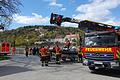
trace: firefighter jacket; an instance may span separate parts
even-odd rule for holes
[[[47,56],[47,49],[45,48],[40,48],[39,52],[40,52],[41,57]]]
[[[57,46],[53,49],[55,49],[56,56],[58,54],[62,54],[60,52],[61,50],[59,46]]]

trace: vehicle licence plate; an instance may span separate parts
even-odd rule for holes
[[[119,63],[113,62],[111,62],[111,66],[119,66]]]
[[[95,60],[94,64],[104,64],[102,62],[96,61]]]

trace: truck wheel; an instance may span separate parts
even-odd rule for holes
[[[72,56],[70,60],[73,62],[75,61],[75,58],[73,57]]]
[[[95,70],[95,66],[89,66],[89,69],[93,71]]]
[[[7,53],[4,53],[5,56],[7,56]]]

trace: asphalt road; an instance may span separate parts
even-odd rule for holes
[[[0,80],[120,80],[120,71],[112,70],[100,70],[95,72],[91,72],[87,67],[88,66],[84,66],[80,63],[74,63],[66,62],[68,63],[63,63],[60,65],[56,65],[54,62],[50,63],[48,67],[41,67],[40,60],[39,62],[39,57],[35,56],[29,56],[28,58],[23,55],[13,55],[15,56],[11,56],[11,60],[1,61],[0,64]]]

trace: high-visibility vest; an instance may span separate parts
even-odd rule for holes
[[[47,49],[45,48],[41,48],[40,51],[41,56],[47,56]]]
[[[82,54],[82,51],[79,47],[78,50],[78,54]]]
[[[14,46],[12,49],[12,52],[15,52],[16,50],[16,48]]]
[[[60,54],[61,49],[59,48],[61,47],[55,47],[55,52],[56,54]]]

